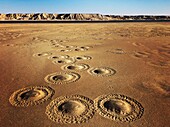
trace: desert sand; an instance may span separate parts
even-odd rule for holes
[[[0,24],[0,82],[0,95],[0,126],[3,127],[92,127],[168,127],[170,124],[170,70],[170,23],[112,23],[62,24],[38,24]]]

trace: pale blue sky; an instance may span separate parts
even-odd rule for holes
[[[138,15],[142,14],[153,15],[170,15],[170,0],[0,0],[0,13],[97,13],[104,14],[125,15]]]

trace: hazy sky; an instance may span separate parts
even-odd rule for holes
[[[170,15],[170,0],[0,0],[0,13],[42,13],[40,12],[47,13],[98,13],[105,14],[130,15],[148,14],[159,15]]]

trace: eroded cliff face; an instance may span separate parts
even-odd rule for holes
[[[25,14],[19,13],[14,13],[12,14],[0,14],[0,20],[29,20],[33,21],[40,20],[69,20],[84,21],[82,20],[89,21],[95,21],[99,20],[103,21],[112,20],[170,20],[170,16],[147,16],[143,15],[135,16],[126,16],[110,15],[93,14],[55,14],[39,13],[29,13]]]

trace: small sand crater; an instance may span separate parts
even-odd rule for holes
[[[143,115],[144,109],[140,103],[133,99],[129,97],[122,95],[114,94],[110,94],[108,95],[102,95],[96,98],[95,101],[95,106],[98,113],[102,116],[111,120],[121,121],[126,122],[131,122],[138,119]]]
[[[49,119],[50,119],[55,122],[60,123],[81,123],[86,122],[93,117],[94,113],[94,106],[93,101],[86,97],[79,95],[73,95],[71,96],[64,96],[57,98],[50,103],[47,107],[46,109],[46,113]]]
[[[52,55],[52,53],[50,52],[41,52],[43,53],[39,53],[33,54],[33,56],[38,57],[44,57]]]
[[[59,47],[64,48],[66,48],[66,46],[61,44],[59,44]]]
[[[76,73],[70,72],[63,72],[59,73],[54,73],[50,74],[45,77],[45,81],[48,83],[57,84],[65,84],[69,83],[74,82],[80,79],[80,75]]]
[[[89,74],[97,76],[104,76],[102,77],[107,76],[105,77],[113,75],[117,72],[114,70],[114,69],[106,67],[99,67],[95,68],[90,68],[88,71]]]
[[[131,111],[131,105],[122,101],[118,100],[120,101],[111,100],[109,100],[104,103],[104,107],[109,111],[114,112],[117,114],[122,115],[129,114]]]
[[[83,55],[85,56],[76,56],[75,59],[79,61],[84,60],[91,60],[93,58],[91,56],[87,56]]]
[[[84,47],[77,47],[79,48],[75,48],[74,51],[87,51],[88,49]]]
[[[68,49],[72,48],[76,48],[76,46],[68,45],[67,45],[64,47]]]
[[[75,59],[71,58],[66,59],[62,58],[61,59],[55,60],[52,62],[55,64],[66,64],[75,63],[76,62]]]
[[[53,59],[51,60],[59,59],[59,56],[51,56],[49,57],[47,58],[49,59]]]
[[[89,69],[89,65],[81,63],[77,63],[79,64],[73,64],[65,65],[61,67],[63,70],[76,71],[84,71],[88,69]]]
[[[54,55],[47,58],[53,60],[58,59],[68,59],[69,57],[69,55]]]
[[[13,106],[22,107],[26,107],[34,105],[37,105],[43,103],[48,100],[51,99],[54,94],[54,90],[51,88],[47,86],[35,86],[33,87],[29,87],[21,89],[20,89],[15,92],[10,96],[9,101]]]
[[[89,49],[94,47],[91,46],[81,46],[80,48],[85,49]]]
[[[59,111],[65,114],[76,116],[78,116],[82,114],[85,110],[86,107],[84,107],[86,106],[81,103],[76,101],[71,101],[73,100],[69,101],[68,101],[61,104],[58,108]]]
[[[62,49],[58,51],[62,52],[71,52],[73,50],[71,49]]]
[[[4,44],[1,46],[13,47],[17,47],[17,45],[15,44]]]

